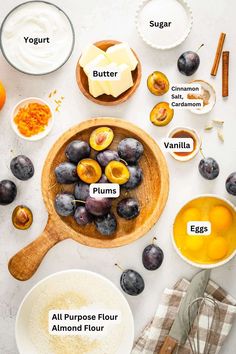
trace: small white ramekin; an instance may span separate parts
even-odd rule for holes
[[[17,135],[21,138],[28,141],[37,141],[42,139],[48,135],[52,128],[54,123],[54,116],[53,111],[49,104],[44,100],[40,98],[34,97],[31,97],[24,99],[17,103],[14,107],[11,114],[11,124],[12,128],[16,134]],[[19,109],[29,104],[30,103],[37,103],[43,105],[47,105],[49,108],[51,112],[51,117],[48,124],[45,128],[43,132],[37,134],[30,137],[27,137],[21,134],[17,126],[14,121],[14,117],[15,117]]]
[[[195,149],[192,153],[185,156],[181,156],[176,154],[173,152],[169,152],[172,157],[179,161],[185,162],[190,160],[194,158],[198,153],[200,150],[202,143],[202,141],[198,133],[195,129],[188,127],[177,127],[173,129],[168,133],[168,138],[172,138],[174,134],[175,133],[179,131],[184,131],[182,130],[188,131],[192,134],[193,134],[196,140],[196,143],[197,145]]]
[[[193,25],[193,15],[191,7],[189,5],[186,0],[178,0],[185,8],[189,18],[189,27],[184,36],[182,37],[177,41],[170,45],[164,46],[159,46],[153,43],[146,39],[140,27],[139,18],[140,14],[142,11],[144,7],[150,0],[142,0],[137,10],[135,19],[137,31],[144,42],[153,48],[161,50],[168,50],[174,48],[178,46],[186,40],[190,33]]]
[[[202,269],[211,269],[219,267],[226,264],[227,263],[236,255],[236,250],[226,258],[223,260],[215,263],[209,264],[205,264],[199,263],[192,261],[183,255],[177,246],[175,242],[174,235],[174,227],[175,221],[179,213],[184,206],[192,201],[200,198],[209,197],[215,198],[227,204],[231,210],[235,213],[236,211],[236,207],[229,201],[225,198],[214,194],[201,194],[203,195],[198,195],[184,203],[176,215],[174,221],[172,225],[171,234],[172,243],[174,248],[176,252],[181,258],[183,260],[187,263],[195,267]]]

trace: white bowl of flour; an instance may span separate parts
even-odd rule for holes
[[[164,50],[173,48],[181,44],[188,36],[192,28],[193,18],[191,9],[185,0],[143,0],[140,5],[136,15],[136,25],[140,36],[147,44],[154,48]]]
[[[134,328],[133,317],[129,306],[125,298],[118,288],[110,281],[102,276],[92,272],[83,270],[69,270],[56,273],[44,279],[31,289],[22,302],[17,314],[15,330],[16,340],[17,346],[20,354],[130,354],[133,345],[134,335]],[[62,312],[66,319],[63,323],[57,316],[61,316]],[[95,316],[93,322],[91,316]]]

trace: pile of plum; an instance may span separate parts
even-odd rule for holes
[[[94,222],[96,229],[101,235],[108,236],[113,235],[117,228],[117,220],[115,214],[111,212],[112,202],[112,198],[107,198],[103,197],[95,198],[90,196],[89,189],[90,184],[95,183],[116,183],[126,190],[131,190],[139,186],[143,178],[143,172],[138,162],[142,155],[144,150],[143,145],[137,140],[133,138],[126,138],[120,141],[116,151],[107,149],[114,139],[114,134],[111,128],[107,127],[99,127],[92,132],[88,142],[80,140],[74,140],[69,143],[65,150],[65,155],[68,160],[59,164],[55,169],[55,173],[56,179],[59,184],[74,184],[74,193],[62,192],[57,194],[55,200],[55,210],[61,217],[72,216],[79,225],[85,225]],[[140,206],[139,201],[135,198],[130,197],[119,200],[116,209],[118,216],[127,220],[135,219],[140,214]],[[92,150],[95,150],[95,157],[91,158],[94,154]]]

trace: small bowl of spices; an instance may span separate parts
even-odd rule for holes
[[[195,80],[190,83],[195,83],[200,85],[201,87],[201,92],[197,94],[188,94],[188,99],[201,99],[203,102],[203,107],[201,108],[194,108],[190,110],[193,113],[200,115],[208,113],[212,110],[215,105],[216,101],[216,94],[215,90],[212,85],[207,82],[203,80]]]
[[[47,102],[40,98],[31,97],[22,100],[16,104],[16,105],[13,109],[11,117],[11,124],[14,131],[17,135],[23,139],[30,141],[36,141],[40,140],[49,134],[53,126],[54,122],[54,117],[51,108]]]
[[[186,127],[177,127],[175,128],[169,132],[168,137],[172,139],[173,149],[169,151],[172,157],[174,157],[176,160],[184,162],[193,159],[198,153],[201,147],[202,142],[200,137],[196,130]],[[192,139],[192,143],[191,145],[191,140],[188,139]],[[174,140],[174,139],[176,139],[176,144]]]

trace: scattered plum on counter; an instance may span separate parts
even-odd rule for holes
[[[131,269],[126,269],[128,270],[123,271],[120,279],[120,285],[124,292],[132,296],[136,296],[142,293],[145,287],[145,284],[143,279],[141,275],[137,272]]]
[[[118,154],[117,151],[109,150],[104,150],[106,151],[99,152],[96,157],[97,160],[101,167],[106,167],[109,162],[114,161],[119,161],[120,159]]]
[[[30,179],[34,174],[34,166],[32,162],[27,156],[23,155],[19,155],[17,156],[11,160],[10,167],[11,170],[14,176],[20,180],[24,181]]]
[[[202,176],[203,177],[208,180],[212,180],[216,178],[219,174],[219,170],[220,171],[218,163],[213,158],[207,157],[209,158],[204,158],[200,161],[199,166],[199,171]]]
[[[75,211],[74,218],[79,225],[87,225],[87,224],[92,222],[93,221],[93,217],[87,210],[84,206],[78,206]]]
[[[68,159],[72,162],[77,164],[81,159],[87,158],[90,156],[90,152],[91,150],[89,145],[87,142],[79,140],[75,140],[71,142],[66,148],[65,154]]]
[[[131,198],[125,198],[120,201],[117,206],[117,214],[121,217],[127,219],[125,220],[130,220],[135,218],[139,215],[140,211],[140,207],[138,202],[137,199]]]
[[[20,205],[15,208],[12,214],[12,222],[15,228],[22,230],[26,230],[27,229],[32,225],[33,219],[33,215],[30,209],[27,207],[23,205]]]
[[[122,185],[122,188],[129,189],[134,189],[140,185],[143,179],[143,173],[141,167],[137,165],[132,165],[134,166],[127,166],[130,175],[129,179],[126,183]]]
[[[112,205],[112,200],[108,198],[97,198],[91,197],[89,196],[86,200],[85,206],[88,212],[96,216],[103,216],[109,213],[110,210]]]
[[[59,193],[56,195],[55,204],[55,208],[57,212],[60,216],[69,216],[74,214],[75,208],[75,198],[73,194],[64,192],[65,193]]]
[[[108,213],[107,215],[101,216],[95,218],[95,226],[99,233],[105,236],[109,236],[113,234],[116,230],[117,226],[117,222],[114,214],[112,213]]]
[[[199,55],[195,52],[191,51],[187,51],[180,55],[177,63],[178,69],[183,75],[190,76],[194,74],[197,70],[200,64],[200,59]]]
[[[155,95],[157,96],[161,96],[168,92],[169,88],[169,81],[165,74],[161,72],[157,71],[156,71],[149,75],[149,76],[147,80],[147,86],[150,92]]]
[[[164,126],[168,125],[171,121],[174,115],[174,111],[171,107],[170,109],[169,103],[165,102],[159,102],[159,103],[155,105],[150,113],[150,121],[156,126]]]
[[[89,196],[89,184],[85,183],[81,181],[75,185],[74,193],[75,197],[76,200],[85,201]]]
[[[117,148],[118,153],[121,159],[125,160],[127,163],[134,164],[138,162],[144,151],[143,145],[137,140],[133,138],[126,138],[122,140],[121,140]]]
[[[226,189],[229,194],[236,196],[236,172],[234,172],[230,174],[226,181]]]
[[[146,247],[145,248],[142,255],[142,261],[145,268],[152,271],[158,269],[161,265],[163,261],[164,257],[164,254],[161,248],[155,245],[154,242],[153,243],[149,245]],[[155,238],[152,240],[154,241],[157,239]]]
[[[14,182],[13,182],[9,180],[2,180],[0,183],[0,205],[7,205],[13,202],[17,194],[17,188]]]
[[[55,170],[56,179],[58,183],[63,184],[72,184],[78,181],[77,168],[73,163],[69,162],[65,161],[67,162],[63,162],[56,167]]]

